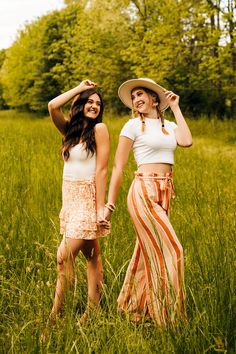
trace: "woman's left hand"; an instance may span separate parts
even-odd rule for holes
[[[99,208],[97,212],[97,222],[100,226],[108,229],[110,226],[110,225],[109,221],[105,219],[105,208]]]
[[[178,107],[179,103],[179,96],[174,93],[171,91],[165,90],[164,94],[165,94],[167,101],[171,109],[176,108],[174,107]]]

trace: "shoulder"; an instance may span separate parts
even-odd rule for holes
[[[133,118],[126,122],[125,124],[121,130],[120,135],[120,136],[124,136],[129,138],[134,141],[137,136],[138,132],[137,128],[139,127],[140,119],[138,118]]]
[[[108,129],[105,123],[97,123],[94,128],[95,134],[99,134],[97,135],[101,134],[108,133]]]
[[[166,128],[172,129],[173,130],[177,128],[178,127],[176,123],[172,121],[166,120],[165,118],[165,124]]]
[[[106,124],[101,122],[102,123],[97,123],[94,127],[94,131],[97,132],[103,131],[107,130],[107,128]]]
[[[130,119],[123,125],[122,130],[135,130],[140,124],[140,119],[138,118],[132,118]]]
[[[138,118],[130,118],[124,125],[124,126],[135,127],[140,121],[140,119]]]
[[[97,123],[94,128],[95,136],[97,138],[104,138],[108,137],[108,129],[106,125],[107,124],[101,123]]]

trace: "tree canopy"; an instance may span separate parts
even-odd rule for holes
[[[1,77],[0,88],[0,101],[11,107],[43,112],[47,110],[47,102],[60,93],[76,85],[83,79],[88,77],[99,84],[108,108],[119,114],[124,109],[117,96],[117,89],[124,80],[136,77],[150,77],[165,87],[174,91],[181,96],[181,106],[189,115],[215,114],[221,118],[225,116],[234,116],[236,107],[236,81],[235,72],[236,66],[235,21],[236,11],[235,0],[131,0],[66,0],[64,9],[50,13],[27,25],[19,34],[13,45],[0,56]]]

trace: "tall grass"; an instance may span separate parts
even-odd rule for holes
[[[0,351],[4,353],[177,353],[235,353],[235,305],[236,301],[235,284],[235,175],[236,169],[235,132],[236,124],[232,121],[202,120],[189,122],[194,138],[194,146],[190,149],[177,149],[174,175],[176,199],[172,204],[171,217],[172,223],[185,251],[185,268],[188,322],[177,324],[175,328],[162,329],[151,323],[133,324],[128,317],[123,317],[117,312],[116,302],[133,249],[135,241],[135,234],[126,209],[126,196],[133,177],[135,165],[132,155],[125,170],[116,211],[112,219],[112,234],[101,242],[104,271],[104,286],[101,304],[101,312],[95,317],[90,319],[84,327],[76,327],[76,319],[83,312],[86,301],[86,264],[82,256],[78,257],[76,265],[77,281],[76,288],[66,301],[64,315],[51,330],[44,344],[38,339],[44,328],[53,301],[56,276],[56,250],[61,238],[59,234],[58,215],[61,205],[61,181],[63,164],[59,157],[60,137],[48,118],[40,119],[33,116],[11,112],[0,112],[0,132],[1,136],[0,155],[1,160],[0,177],[1,206],[0,211],[0,280]],[[110,130],[112,147],[110,163],[110,171],[120,129],[126,120],[106,117],[106,122]]]

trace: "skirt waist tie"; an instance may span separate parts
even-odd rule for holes
[[[167,190],[167,188],[170,192],[170,197],[171,199],[175,199],[174,187],[173,178],[173,172],[167,173],[149,173],[135,172],[135,177],[139,178],[137,179],[150,180],[156,180],[160,181],[160,190],[163,191]]]

